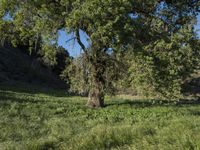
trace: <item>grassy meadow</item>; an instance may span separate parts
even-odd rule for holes
[[[106,98],[106,107],[102,109],[91,109],[86,107],[85,105],[87,98],[82,97],[68,96],[65,92],[61,92],[44,90],[40,92],[36,90],[28,90],[28,88],[20,89],[0,87],[0,150],[86,150],[101,150],[105,149],[122,150],[154,150],[158,149],[165,150],[196,150],[200,149],[200,103],[194,102],[177,102],[179,103],[147,100],[133,98],[109,97]]]

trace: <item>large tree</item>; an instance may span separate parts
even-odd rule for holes
[[[89,76],[88,81],[89,95],[88,106],[95,107],[104,107],[104,98],[107,82],[105,73],[111,68],[116,66],[119,53],[123,53],[129,49],[131,49],[137,56],[146,54],[151,55],[151,48],[153,51],[151,56],[159,63],[164,63],[164,58],[162,62],[158,60],[164,57],[170,57],[170,55],[164,55],[157,58],[156,51],[160,51],[160,44],[163,48],[166,42],[170,43],[171,36],[179,32],[184,28],[193,26],[195,18],[199,9],[199,0],[193,0],[190,1],[186,0],[134,0],[136,1],[130,0],[0,0],[0,16],[3,17],[7,14],[12,18],[13,29],[20,33],[20,39],[24,39],[28,34],[34,34],[37,40],[37,35],[42,35],[43,43],[48,43],[56,40],[57,32],[61,29],[65,29],[69,32],[74,34],[74,38],[81,47],[83,52],[84,62],[87,63]],[[88,47],[81,41],[80,34],[81,31],[85,32],[89,38],[90,47]],[[179,52],[180,48],[175,46],[172,50]],[[184,42],[180,43],[187,46],[188,39]],[[5,19],[1,19],[0,25],[2,25]],[[143,60],[145,57],[137,57],[137,59]],[[161,77],[159,82],[163,84]],[[191,39],[195,39],[194,35]],[[191,48],[191,52],[195,49]],[[168,53],[167,50],[163,53]]]

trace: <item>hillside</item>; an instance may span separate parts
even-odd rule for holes
[[[39,60],[35,59],[34,59],[27,54],[25,53],[21,50],[14,48],[7,47],[7,48],[0,47],[0,83],[12,86],[10,85],[15,85],[19,83],[27,84],[38,85],[41,87],[58,88],[65,88],[65,84],[59,78],[59,77],[52,73],[51,69],[50,69],[42,64]]]

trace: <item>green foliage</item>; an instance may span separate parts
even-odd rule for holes
[[[161,101],[157,101],[131,99],[130,100],[116,97],[105,99],[108,105],[103,109],[89,109],[84,106],[86,98],[76,97],[67,97],[65,91],[54,91],[38,92],[40,87],[36,87],[37,91],[33,91],[32,87],[28,86],[24,89],[19,87],[8,87],[4,86],[1,86],[0,97],[0,115],[1,119],[0,124],[0,149],[4,150],[17,149],[33,150],[52,149],[57,149],[66,150],[71,149],[76,150],[80,149],[84,150],[93,149],[153,149],[199,149],[200,145],[199,139],[200,121],[199,117],[200,113],[199,108],[199,104],[185,103],[176,103]]]
[[[89,74],[87,69],[89,66],[82,60],[85,58],[79,57],[71,60],[70,59],[69,65],[65,67],[65,68],[61,75],[61,78],[65,80],[70,86],[70,91],[73,93],[83,94],[84,95],[88,93],[89,89],[88,82]]]
[[[140,52],[130,57],[132,59],[130,63],[129,74],[130,74],[129,79],[134,88],[141,92],[152,96],[163,97],[169,99],[181,99],[181,86],[186,79],[196,70],[199,68],[200,59],[200,55],[199,51],[200,45],[199,40],[196,39],[191,28],[187,27],[189,28],[184,28],[179,31],[171,36],[166,40],[158,40],[150,44],[144,48],[144,52]]]
[[[92,70],[92,66],[91,62],[89,62],[84,54],[82,54],[82,55],[76,58],[72,59],[69,63],[71,65],[67,65],[65,69],[62,73],[61,77],[66,80],[67,83],[70,84],[71,89],[70,87],[71,92],[75,93],[84,94],[82,95],[88,94],[89,90],[92,89],[94,79],[93,78],[94,70]],[[124,67],[126,67],[124,65],[117,56],[114,56],[106,54],[105,55],[101,57],[101,61],[104,62],[104,66],[106,66],[106,68],[102,68],[102,66],[98,66],[98,68],[101,72],[101,75],[103,78],[104,85],[103,90],[105,94],[109,94],[111,95],[115,94],[116,87],[116,82],[120,79],[121,79],[124,74],[121,72],[125,71]]]
[[[48,45],[44,45],[42,48],[41,54],[43,57],[43,59],[45,63],[46,64],[50,66],[52,66],[56,64],[57,63],[56,60],[56,53],[57,55],[56,47],[54,46]]]
[[[68,51],[62,47],[56,47],[56,52],[57,50],[56,55],[56,65],[53,66],[53,73],[54,71],[57,75],[61,75],[65,68],[69,66],[70,64],[70,60],[71,62],[72,57],[70,57]]]

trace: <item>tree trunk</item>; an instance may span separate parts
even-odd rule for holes
[[[96,89],[95,91],[95,89],[91,91],[90,90],[87,104],[88,107],[95,108],[99,108],[104,107],[104,93],[99,91],[99,90]]]
[[[90,86],[88,99],[87,106],[90,107],[95,108],[99,108],[104,107],[104,100],[105,90],[104,92],[105,84],[104,74],[105,70],[105,65],[104,60],[103,62],[101,58],[100,60],[102,54],[101,53],[101,49],[97,51],[95,49],[97,48],[94,48],[93,55],[92,59],[90,59],[91,66],[90,70],[91,74],[90,81]]]
[[[104,107],[104,94],[101,82],[94,82],[94,85],[92,89],[90,89],[88,99],[87,106],[90,107],[95,108]]]

